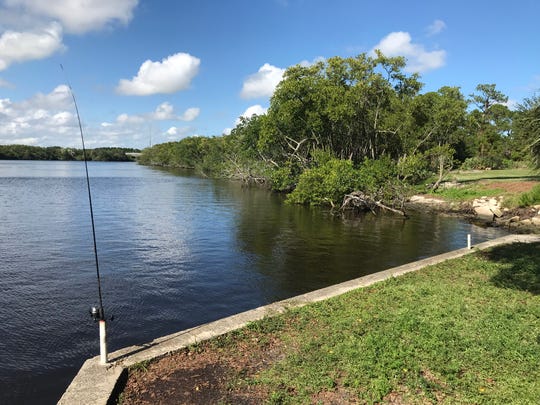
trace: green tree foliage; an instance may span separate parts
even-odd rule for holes
[[[250,117],[241,117],[238,125],[232,130],[230,135],[222,137],[224,141],[223,156],[220,158],[226,162],[222,167],[226,176],[232,178],[240,179],[246,182],[266,183],[271,176],[270,171],[271,167],[275,167],[273,162],[265,158],[258,150],[258,143],[262,127],[266,118],[266,115],[254,115]]]
[[[158,144],[143,150],[139,160],[141,164],[188,169],[195,169],[200,175],[218,177],[226,172],[226,165],[228,161],[226,152],[227,146],[227,139],[220,137],[204,137],[197,136],[185,138],[177,142],[170,142],[162,144]]]
[[[469,118],[468,127],[472,139],[469,140],[475,153],[476,168],[498,168],[502,167],[504,157],[509,157],[510,153],[507,147],[512,119],[512,113],[505,104],[509,99],[501,92],[497,90],[495,84],[479,84],[476,88],[477,93],[471,94],[471,102],[475,104],[477,108],[470,113]]]
[[[388,58],[379,53],[375,58],[362,54],[355,58],[334,57],[307,67],[298,65],[288,69],[273,95],[267,117],[261,131],[258,146],[262,154],[278,165],[294,160],[307,169],[311,162],[311,151],[315,149],[328,149],[337,158],[360,162],[364,157],[375,158],[384,154],[396,156],[401,152],[399,133],[407,114],[407,104],[418,92],[421,86],[416,75],[407,76],[402,71],[406,61],[402,58]]]
[[[139,150],[130,148],[106,147],[101,148],[96,148],[87,150],[87,156],[88,160],[97,161],[129,161],[132,159],[126,155],[126,152],[139,152]],[[82,150],[78,150],[75,154],[78,160],[82,160]]]
[[[416,182],[426,177],[429,171],[437,173],[438,177],[434,187],[436,189],[444,177],[452,168],[456,152],[462,145],[467,112],[467,104],[458,87],[441,87],[437,92],[429,92],[415,97],[411,104],[409,121],[407,130],[402,132],[403,152],[398,160],[398,168],[402,179]]]
[[[352,161],[339,159],[332,159],[321,165],[305,170],[299,177],[298,184],[294,191],[288,195],[287,201],[292,203],[316,205],[329,205],[333,206],[341,204],[344,195],[351,192],[357,188],[359,184],[359,174],[358,170],[354,169]]]
[[[305,170],[299,177],[297,187],[288,196],[287,201],[293,203],[315,205],[329,205],[333,207],[341,204],[345,195],[357,190],[360,190],[375,200],[392,201],[397,194],[399,181],[396,176],[397,170],[395,163],[388,157],[382,157],[378,159],[366,159],[356,167],[351,160],[346,160],[333,158],[327,159],[328,154],[318,154],[318,165]]]
[[[405,151],[411,153],[424,152],[436,146],[440,146],[444,144],[457,145],[461,139],[462,129],[466,121],[466,114],[467,104],[458,87],[450,87],[446,86],[441,88],[436,92],[430,92],[416,96],[411,104],[409,126],[408,130],[403,132],[403,142]]]
[[[83,153],[82,149],[68,148],[64,148],[56,146],[48,147],[43,147],[23,145],[0,145],[0,159],[7,160],[62,160],[66,161],[75,160],[83,160]],[[97,161],[130,161],[132,159],[126,155],[126,152],[139,152],[139,149],[127,148],[123,148],[108,147],[104,148],[87,149],[87,159]]]
[[[540,170],[540,96],[537,95],[526,99],[519,105],[514,122],[513,129],[514,150],[517,158],[522,158],[524,153],[530,155],[536,168]]]
[[[405,62],[404,58],[391,58],[378,53],[373,56],[365,54],[350,58],[335,57],[307,66],[298,65],[288,68],[272,96],[267,114],[242,119],[229,135],[218,137],[194,137],[152,147],[143,151],[142,163],[195,169],[201,174],[241,179],[247,182],[265,183],[277,191],[290,193],[287,201],[302,204],[338,206],[346,194],[353,192],[373,202],[403,201],[408,184],[416,184],[435,174],[435,189],[455,165],[468,165],[472,168],[501,167],[505,158],[518,157],[516,146],[532,149],[538,158],[540,146],[538,98],[526,102],[515,115],[506,107],[507,97],[492,84],[480,84],[467,101],[458,87],[443,86],[439,90],[420,94],[421,85],[418,75],[404,73]],[[468,111],[470,102],[477,108]]]

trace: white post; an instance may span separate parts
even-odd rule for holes
[[[108,357],[106,341],[106,324],[105,320],[101,319],[103,320],[99,320],[99,324],[100,346],[100,364],[105,365],[108,363]]]
[[[467,237],[467,248],[470,249],[472,248],[471,243],[471,234],[468,234]]]

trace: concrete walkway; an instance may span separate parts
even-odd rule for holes
[[[176,351],[195,343],[210,339],[240,328],[251,322],[270,316],[281,313],[292,307],[297,307],[334,297],[355,289],[365,287],[375,283],[451,259],[460,257],[475,251],[509,243],[522,242],[527,243],[540,242],[540,235],[509,235],[497,239],[479,244],[470,249],[465,248],[400,266],[345,282],[264,306],[206,324],[156,339],[149,343],[139,346],[131,346],[109,354],[110,365],[104,366],[99,364],[99,356],[90,359],[85,362],[60,400],[58,404],[67,405],[81,404],[88,405],[104,405],[108,403],[118,383],[129,367],[139,362],[155,359]]]

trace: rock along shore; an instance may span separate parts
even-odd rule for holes
[[[434,197],[423,195],[415,195],[410,198],[408,205],[411,208],[428,208],[434,211],[453,214],[465,217],[466,219],[489,226],[507,227],[511,232],[520,233],[540,233],[540,205],[523,208],[510,209],[502,207],[503,197],[482,197],[466,202],[450,202]]]

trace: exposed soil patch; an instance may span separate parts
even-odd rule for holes
[[[270,394],[264,386],[239,383],[239,378],[248,378],[267,368],[272,364],[282,358],[283,343],[274,336],[265,336],[263,341],[253,332],[252,335],[237,340],[235,345],[222,344],[228,337],[219,337],[216,343],[205,342],[193,348],[186,349],[152,362],[146,366],[142,365],[131,370],[121,398],[121,404],[239,404],[263,404]]]
[[[518,193],[527,192],[531,190],[535,185],[540,184],[536,181],[494,181],[484,180],[479,182],[483,187],[490,189],[501,189],[509,193]]]

